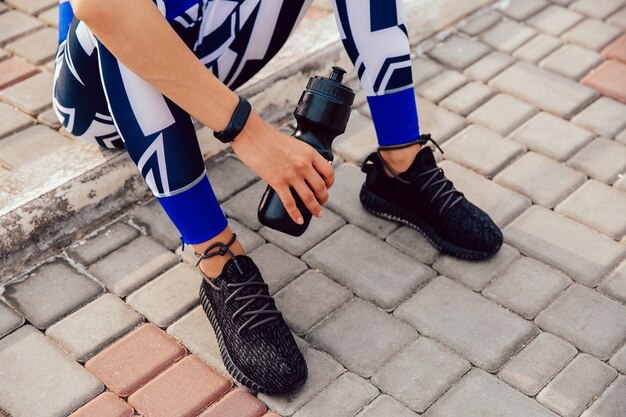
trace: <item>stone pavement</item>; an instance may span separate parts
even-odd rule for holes
[[[0,302],[0,416],[21,417],[48,416],[231,416],[488,417],[626,417],[626,120],[626,0],[513,0],[494,3],[415,47],[414,73],[422,130],[433,134],[445,150],[441,166],[462,192],[491,214],[504,231],[506,244],[491,261],[470,263],[437,253],[417,231],[371,216],[360,207],[357,194],[364,176],[357,166],[375,146],[375,135],[361,92],[347,132],[336,144],[337,178],[326,213],[298,240],[260,226],[255,212],[264,185],[229,152],[208,160],[209,174],[233,228],[260,267],[309,364],[310,375],[305,387],[288,396],[251,395],[226,376],[210,325],[200,308],[197,293],[200,280],[188,250],[182,251],[177,234],[154,201],[148,201],[93,232],[5,286]],[[46,0],[10,0],[0,6],[0,137],[0,172],[11,169],[11,158],[30,158],[25,141],[72,141],[59,133],[47,106],[50,29],[54,22],[54,2]],[[328,14],[328,2],[318,2],[308,18]]]

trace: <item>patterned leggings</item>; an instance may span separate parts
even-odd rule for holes
[[[203,242],[217,235],[226,227],[227,223],[209,183],[191,116],[118,61],[82,22],[73,17],[68,1],[62,0],[60,7],[60,35],[54,75],[53,106],[59,119],[68,131],[78,138],[90,141],[107,148],[125,148],[143,176],[147,184],[179,231],[185,243],[194,244]],[[230,88],[235,89],[251,78],[278,52],[306,12],[312,0],[154,0],[160,11],[180,37],[210,71]],[[366,92],[380,145],[405,143],[414,140],[419,136],[417,116],[412,86],[408,39],[402,11],[402,0],[334,0],[334,10],[343,43],[356,69],[363,88]]]

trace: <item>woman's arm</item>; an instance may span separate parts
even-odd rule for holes
[[[149,83],[199,121],[215,131],[221,131],[226,127],[238,102],[238,96],[206,69],[170,26],[151,0],[70,0],[76,17],[84,22],[94,34],[120,62]],[[298,222],[300,215],[288,187],[294,187],[313,215],[321,214],[321,205],[328,200],[328,189],[334,181],[332,166],[308,145],[282,134],[253,112],[241,133],[231,145],[242,161],[276,190],[292,218]]]

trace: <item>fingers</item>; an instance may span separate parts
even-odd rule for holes
[[[320,175],[315,169],[311,168],[305,180],[310,189],[312,190],[319,204],[324,205],[327,203],[329,196],[328,189],[326,184],[324,180]]]
[[[322,208],[316,197],[311,189],[304,180],[302,180],[292,185],[298,195],[308,210],[314,215],[320,217],[321,215]]]
[[[331,164],[323,157],[318,153],[314,151],[315,155],[313,161],[313,166],[322,178],[326,184],[326,188],[329,189],[334,183],[334,170]]]
[[[301,225],[304,223],[303,217],[297,206],[290,189],[288,186],[283,186],[274,188],[282,202],[287,212],[294,222]]]

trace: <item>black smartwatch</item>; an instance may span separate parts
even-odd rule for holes
[[[226,128],[220,132],[214,132],[213,135],[219,140],[224,143],[232,142],[243,129],[251,112],[251,105],[246,99],[239,97],[239,102]]]

